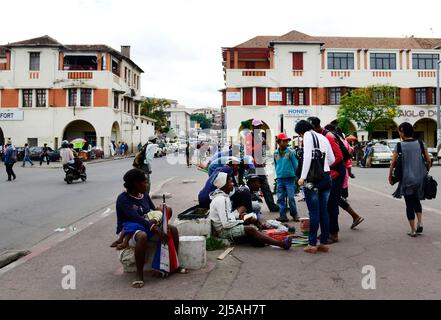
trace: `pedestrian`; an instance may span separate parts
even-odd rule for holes
[[[11,143],[12,142],[7,141],[6,148],[4,158],[4,162],[6,169],[8,180],[6,181],[12,181],[11,177],[14,180],[16,180],[16,175],[14,171],[13,172],[13,167],[15,163],[17,160],[17,154]]]
[[[42,151],[40,155],[40,166],[41,166],[44,160],[45,158],[48,166],[50,163],[50,159],[48,154],[49,150],[46,143],[45,143],[42,149]]]
[[[128,150],[129,148],[127,143],[124,143],[124,155],[127,155],[128,154]]]
[[[314,132],[312,124],[305,120],[301,120],[296,125],[295,130],[303,139],[303,152],[301,156],[302,165],[298,185],[304,188],[305,197],[310,219],[309,244],[303,251],[314,254],[318,251],[325,252],[329,252],[328,242],[329,244],[330,218],[328,211],[329,206],[328,204],[330,197],[332,186],[331,172],[330,165],[335,162],[334,154],[328,139],[324,136]],[[312,166],[313,156],[316,163],[316,168],[323,171],[321,177],[315,177],[315,181],[311,181],[310,170]],[[320,245],[317,247],[317,235],[319,227],[321,232],[320,241]]]
[[[25,167],[26,162],[28,162],[32,165],[30,166],[34,166],[34,165],[30,158],[30,150],[28,144],[29,143],[26,143],[24,149],[24,155],[22,167]]]
[[[392,186],[394,183],[393,172],[399,157],[401,161],[401,179],[396,190],[393,195],[396,199],[404,196],[407,216],[411,230],[408,234],[411,238],[423,233],[422,210],[421,200],[424,200],[424,187],[425,179],[431,166],[431,161],[427,149],[422,141],[417,140],[413,138],[414,134],[413,126],[409,122],[405,122],[399,125],[398,130],[401,140],[395,148],[393,154],[389,172],[389,181]],[[417,226],[415,226],[415,214],[417,218]]]
[[[121,142],[119,141],[116,145],[116,150],[115,148],[116,152],[116,155],[120,155],[121,154],[121,150],[120,145],[121,147]]]
[[[247,238],[257,245],[264,246],[265,244],[277,246],[286,250],[291,248],[292,237],[287,237],[282,241],[273,239],[260,232],[256,226],[257,220],[253,218],[244,220],[244,216],[247,210],[243,206],[232,212],[232,206],[229,195],[234,189],[234,185],[231,176],[224,172],[220,172],[214,181],[214,185],[217,189],[211,194],[212,201],[210,205],[209,217],[218,237],[225,239],[228,239],[233,242],[241,238]]]
[[[111,141],[109,144],[109,152],[111,157],[114,157],[115,153],[114,145],[114,141]]]
[[[277,192],[279,211],[280,216],[276,220],[280,222],[288,222],[289,220],[287,217],[286,199],[288,198],[289,208],[290,214],[294,221],[298,222],[299,218],[295,200],[295,196],[296,182],[295,173],[297,170],[298,165],[295,153],[288,145],[291,140],[285,133],[282,133],[277,136],[277,142],[279,147],[274,154],[274,164],[276,172],[277,184]]]
[[[266,165],[264,157],[264,140],[262,132],[263,122],[257,118],[252,121],[252,130],[247,134],[245,138],[247,147],[246,146],[245,154],[251,156],[254,160],[254,165],[256,169],[256,173],[260,176],[262,185],[261,188],[264,198],[270,212],[279,212],[279,208],[274,201],[273,193],[270,188],[267,175],[265,169]]]
[[[191,167],[190,158],[190,143],[187,141],[185,153],[186,153],[186,158],[187,168],[190,168]]]
[[[338,242],[339,225],[338,221],[339,211],[339,204],[344,181],[346,174],[346,168],[345,163],[348,159],[344,159],[343,152],[344,150],[348,153],[344,146],[341,149],[338,138],[331,132],[322,128],[320,119],[316,117],[311,117],[307,119],[312,124],[314,131],[326,137],[330,144],[336,161],[330,164],[330,173],[332,181],[332,187],[328,202],[328,211],[330,219],[330,224],[329,231],[330,229],[329,243]]]
[[[142,160],[142,164],[141,169],[145,174],[147,178],[148,184],[147,191],[148,195],[150,193],[151,177],[150,177],[152,173],[152,163],[154,159],[154,157],[159,147],[157,143],[156,144],[157,140],[156,137],[150,137],[149,140],[148,144],[146,144],[145,149],[144,156]]]

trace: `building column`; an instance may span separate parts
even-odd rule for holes
[[[274,49],[270,49],[269,56],[270,69],[274,69]]]
[[[231,53],[228,49],[228,51],[226,51],[226,68],[229,69],[231,68]]]
[[[234,67],[232,68],[237,69],[238,69],[238,51],[234,51]]]
[[[6,70],[11,70],[11,53],[10,51],[6,51]]]

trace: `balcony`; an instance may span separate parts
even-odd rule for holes
[[[68,74],[68,79],[74,80],[83,79],[93,79],[93,72],[77,71],[69,71]]]
[[[273,69],[226,69],[226,79],[227,86],[232,87],[257,86],[273,86],[277,88],[276,79],[274,79],[275,73]]]

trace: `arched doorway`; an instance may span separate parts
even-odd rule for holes
[[[238,132],[240,143],[244,148],[245,154],[249,154],[250,147],[252,146],[248,145],[251,141],[247,138],[251,132],[252,124],[253,119],[249,119],[242,122],[239,128]],[[263,157],[266,157],[267,153],[272,151],[273,143],[273,139],[270,127],[268,125],[266,122],[262,121],[262,126],[261,128],[262,132],[261,132],[263,140]]]
[[[111,141],[115,141],[116,142],[121,141],[121,132],[119,123],[115,121],[112,126],[111,131]]]
[[[5,143],[4,136],[4,134],[1,127],[0,128],[0,144],[2,147]]]
[[[419,120],[414,124],[414,128],[415,138],[423,140],[426,143],[427,147],[431,148],[436,147],[437,143],[437,124],[435,120],[428,118],[424,118]]]
[[[397,125],[393,120],[389,119],[381,119],[374,123],[374,130],[372,134],[372,139],[380,140],[391,139],[395,139],[399,138],[399,135],[397,130],[398,126]]]
[[[63,135],[63,140],[71,141],[75,139],[81,138],[86,140],[92,146],[97,146],[97,138],[96,131],[92,124],[86,121],[82,120],[76,120],[69,123],[64,130]]]

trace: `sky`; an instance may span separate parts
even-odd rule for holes
[[[123,45],[131,45],[131,57],[145,72],[142,76],[142,95],[173,99],[188,107],[220,107],[222,99],[219,90],[224,88],[221,48],[234,46],[258,35],[281,35],[295,30],[314,36],[360,36],[401,37],[408,36],[441,38],[441,0],[400,1],[382,0],[356,1],[352,0],[312,0],[306,1],[284,0],[154,0],[38,0],[1,1],[0,10],[0,45],[46,35],[50,36],[64,44],[106,44],[118,50]]]

